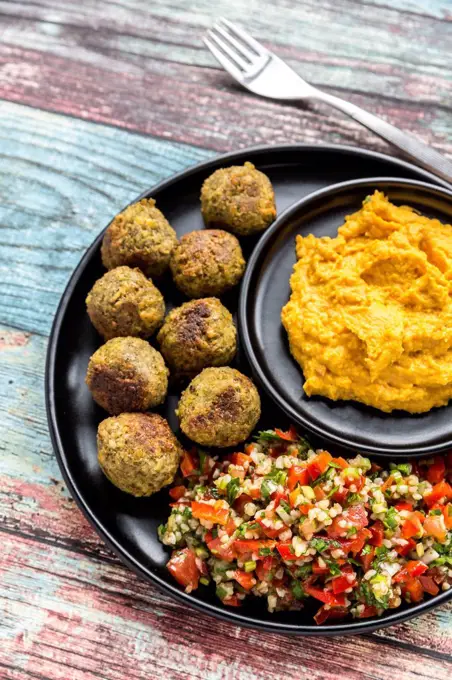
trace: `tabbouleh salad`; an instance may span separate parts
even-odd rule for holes
[[[266,597],[269,611],[301,609],[306,598],[315,598],[321,605],[314,618],[317,624],[351,615],[356,618],[377,616],[406,602],[415,603],[430,595],[449,590],[452,584],[452,502],[452,454],[409,463],[391,464],[387,470],[359,455],[352,459],[332,456],[328,451],[314,449],[291,427],[287,432],[276,429],[260,432],[255,442],[224,458],[213,457],[201,450],[183,453],[178,483],[170,489],[171,513],[167,523],[159,527],[159,539],[174,550],[167,566],[174,578],[188,593],[203,585],[214,583],[217,595],[224,605],[238,607],[248,595]]]

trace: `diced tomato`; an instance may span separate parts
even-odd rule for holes
[[[340,466],[343,469],[345,469],[350,466],[349,465],[347,461],[344,458],[340,457],[336,457],[335,459],[334,457],[332,462],[333,462]]]
[[[342,505],[344,505],[347,497],[349,493],[349,490],[344,486],[342,489],[338,490],[333,494],[332,499],[333,501],[338,503]]]
[[[412,511],[413,509],[413,504],[407,501],[400,501],[395,504],[396,511]]]
[[[413,512],[411,514],[404,522],[401,529],[402,537],[406,539],[410,539],[415,536],[420,536],[423,534],[422,521],[420,517],[421,513]]]
[[[184,450],[181,461],[180,466],[181,471],[183,476],[186,477],[191,476],[198,471],[199,462],[196,455],[195,455],[194,451],[189,452]]]
[[[427,467],[427,480],[432,484],[437,484],[444,480],[446,468],[444,457],[440,456],[436,456],[433,463]]]
[[[267,538],[277,538],[282,532],[286,531],[287,527],[286,526],[282,526],[282,527],[278,529],[270,528],[266,526],[261,518],[256,518],[256,520],[259,524],[261,528],[262,531]]]
[[[428,569],[427,565],[417,560],[410,560],[405,564],[404,568],[399,571],[393,578],[394,583],[401,583],[405,582],[414,577],[420,576],[422,574]]]
[[[289,470],[287,485],[289,491],[293,491],[298,483],[303,486],[308,485],[309,479],[309,474],[307,468],[296,465],[293,465]]]
[[[250,495],[244,494],[242,494],[236,498],[233,504],[233,507],[236,512],[241,516],[243,516],[244,512],[244,506],[253,501],[253,500]]]
[[[330,605],[332,607],[341,607],[345,606],[345,597],[343,594],[335,595],[332,591],[320,588],[309,583],[307,583],[303,586],[306,593],[326,604]]]
[[[314,492],[316,501],[324,500],[325,499],[327,495],[326,492],[322,489],[320,485],[319,485],[314,488]]]
[[[374,524],[370,527],[371,536],[368,542],[372,545],[378,547],[383,544],[384,534],[384,526],[381,520],[376,520]]]
[[[410,578],[409,580],[403,583],[402,589],[402,593],[406,596],[408,595],[411,602],[420,602],[423,598],[424,590],[422,586],[421,581],[417,578]]]
[[[336,577],[331,581],[332,589],[334,594],[339,594],[344,592],[356,584],[356,575],[351,565],[346,565],[342,570],[342,575]],[[352,580],[350,575],[354,575]]]
[[[321,451],[313,458],[309,462],[307,468],[311,479],[316,480],[319,476],[325,472],[332,458],[331,454],[326,451]]]
[[[227,562],[232,562],[236,558],[236,554],[233,547],[228,543],[222,543],[220,538],[216,538],[206,542],[208,548],[214,556],[219,558]]]
[[[276,558],[271,556],[267,556],[257,562],[256,571],[257,578],[261,581],[265,581],[270,580],[273,571],[276,567],[278,563]]]
[[[299,559],[293,551],[292,545],[291,541],[286,543],[280,543],[277,545],[277,549],[282,559],[287,560],[295,560]]]
[[[328,567],[326,565],[324,566],[320,566],[318,558],[312,563],[312,573],[316,575],[328,575],[330,571]]]
[[[173,487],[169,490],[169,494],[171,498],[177,501],[178,500],[184,496],[186,490],[186,486],[180,485],[178,486]]]
[[[191,592],[198,587],[200,572],[196,564],[196,557],[194,552],[188,548],[175,551],[167,564],[167,568],[178,583],[185,588],[189,588]]]
[[[238,598],[236,594],[222,600],[222,603],[227,606],[239,607],[241,606],[241,602]]]
[[[368,571],[371,567],[373,561],[375,557],[375,549],[373,548],[369,551],[371,552],[366,552],[366,554],[360,554],[359,557],[360,561],[363,566],[363,568],[364,572]]]
[[[221,502],[216,502],[213,506],[207,503],[194,501],[191,504],[192,514],[194,518],[204,520],[223,525],[227,524],[229,516],[229,509],[221,507]]]
[[[251,590],[255,586],[257,582],[252,573],[248,573],[242,570],[236,570],[234,576],[235,580],[246,590]]]
[[[313,617],[317,624],[319,625],[323,624],[326,620],[331,619],[341,619],[347,616],[348,612],[347,607],[332,607],[326,608],[323,604],[317,612]]]
[[[443,506],[442,511],[446,528],[448,529],[452,529],[452,503],[451,505],[450,503],[445,506]]]
[[[365,603],[363,611],[362,609],[358,615],[358,618],[367,618],[372,617],[377,615],[377,609],[375,606],[367,605]]]
[[[234,519],[230,517],[225,527],[225,530],[229,537],[230,536],[234,533],[237,528]]]
[[[448,501],[452,499],[452,488],[450,484],[444,481],[441,481],[434,486],[430,494],[424,496],[424,501],[429,507],[440,501],[444,498]]]
[[[441,543],[445,542],[447,538],[447,531],[445,525],[443,514],[440,515],[430,515],[426,517],[423,527],[426,535],[433,537]]]
[[[233,547],[236,552],[241,555],[252,553],[258,553],[260,549],[264,549],[267,548],[272,549],[276,546],[276,542],[271,540],[264,540],[242,539],[236,539],[233,544]]]
[[[312,503],[308,502],[306,503],[304,503],[299,506],[298,505],[298,510],[304,515],[308,515],[309,511],[315,506]]]
[[[405,556],[409,554],[416,546],[416,542],[411,538],[409,538],[406,545],[399,545],[395,546],[395,549],[397,553],[401,556]]]
[[[281,438],[282,439],[289,442],[294,442],[298,440],[298,435],[296,430],[294,426],[292,425],[291,425],[288,431],[283,431],[279,429],[275,428],[275,434]]]
[[[191,504],[191,500],[182,498],[175,502],[168,505],[172,508],[176,507],[181,508],[187,507]]]
[[[439,588],[432,577],[424,574],[418,576],[424,591],[431,595],[436,596],[439,592]]]
[[[244,453],[239,452],[235,452],[230,455],[229,458],[232,464],[245,467],[245,469],[247,468],[248,464],[252,462],[251,456]]]
[[[347,532],[351,527],[355,527],[358,531],[367,526],[368,522],[367,512],[363,505],[359,504],[356,504],[345,510],[342,514],[335,517],[331,525],[327,528],[327,532],[330,537],[336,538]],[[340,524],[344,519],[348,524],[344,529]]]

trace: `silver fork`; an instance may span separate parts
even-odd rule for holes
[[[443,156],[413,136],[400,130],[391,124],[351,103],[322,91],[312,86],[304,80],[291,68],[275,54],[267,49],[245,31],[228,20],[221,18],[203,40],[211,52],[227,72],[243,86],[252,92],[264,97],[281,100],[315,100],[329,104],[343,112],[398,148],[418,164],[452,184],[452,163]]]

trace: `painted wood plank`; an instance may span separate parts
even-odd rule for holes
[[[433,656],[381,640],[377,644],[369,637],[350,637],[343,639],[298,639],[238,628],[182,608],[163,595],[157,595],[153,588],[143,589],[141,582],[124,568],[66,553],[60,549],[40,546],[30,540],[4,535],[0,557],[0,606],[5,615],[1,629],[0,668],[15,666],[27,678],[60,678],[66,680],[138,680],[143,679],[198,680],[275,680],[289,677],[295,680],[337,680],[340,676],[352,680],[392,680],[394,676],[408,680],[448,680],[452,671],[451,659],[440,654]]]
[[[390,6],[344,1],[338,6],[330,0],[290,3],[279,0],[266,8],[266,15],[257,19],[255,3],[223,0],[213,5],[207,0],[198,0],[196,10],[182,0],[158,0],[151,8],[144,2],[111,4],[103,1],[85,7],[86,0],[66,3],[43,0],[37,3],[20,3],[7,22],[0,48],[0,96],[8,99],[193,144],[223,150],[254,143],[313,139],[342,141],[385,149],[385,145],[357,124],[332,111],[284,105],[268,101],[238,91],[201,44],[202,33],[220,13],[240,20],[316,85],[350,99],[447,152],[452,153],[452,61],[446,57],[452,36],[452,22],[431,17],[403,14]],[[0,8],[8,18],[12,5],[1,2]],[[327,42],[324,33],[326,22],[329,28]]]
[[[41,336],[4,328],[0,329],[0,347],[2,354],[0,365],[0,421],[2,425],[1,445],[8,455],[0,455],[0,533],[14,541],[25,541],[33,558],[50,550],[64,571],[64,579],[86,579],[80,575],[79,568],[93,560],[92,572],[97,580],[88,587],[102,588],[104,570],[108,571],[110,580],[115,583],[115,597],[120,596],[126,601],[130,595],[145,603],[151,592],[153,606],[163,598],[150,584],[129,575],[98,538],[70,498],[61,477],[47,433],[42,387],[46,340]],[[427,654],[432,650],[441,655],[452,654],[452,603],[414,621],[378,633],[377,637],[394,643],[399,642],[415,647]],[[133,593],[127,588],[129,578],[134,584]],[[183,612],[184,608],[174,604],[175,611]],[[0,640],[2,627],[0,622]]]
[[[123,206],[146,188],[192,164],[208,158],[211,152],[142,137],[113,128],[91,124],[34,110],[0,101],[0,142],[2,159],[0,203],[0,322],[27,330],[48,334],[58,302],[69,276],[85,250],[97,234]]]

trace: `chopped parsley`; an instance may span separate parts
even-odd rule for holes
[[[326,539],[318,537],[314,537],[309,541],[310,546],[320,553],[330,548],[340,548],[341,544],[337,541],[333,539]]]
[[[232,477],[228,484],[226,488],[227,494],[227,498],[230,505],[232,505],[235,500],[239,494],[240,486],[240,479],[236,477]]]
[[[307,596],[302,586],[299,582],[294,580],[291,586],[291,590],[293,595],[297,600],[301,600],[307,597]]]

